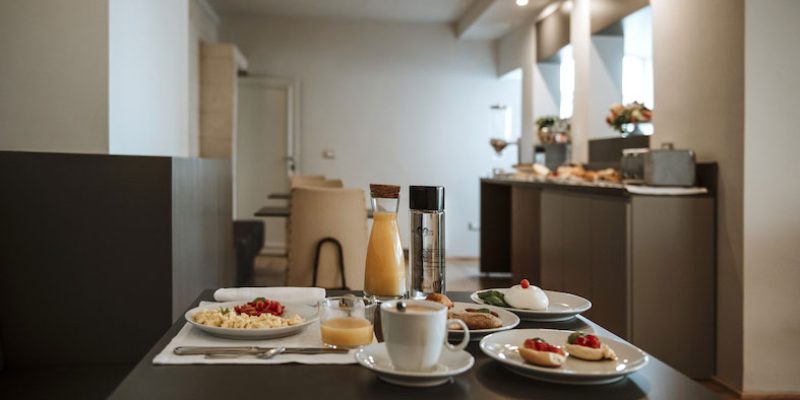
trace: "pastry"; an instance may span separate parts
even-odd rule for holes
[[[562,349],[557,346],[552,345],[540,338],[526,339],[523,346],[519,347],[518,351],[521,357],[528,362],[540,366],[555,368],[560,367],[566,360],[566,355]]]
[[[454,306],[453,302],[449,299],[446,295],[438,293],[430,293],[426,298],[426,300],[432,301],[440,303],[444,305],[449,309],[452,309]]]
[[[502,320],[496,316],[492,315],[491,313],[481,312],[470,312],[466,311],[460,312],[451,311],[448,315],[448,319],[458,319],[464,321],[470,330],[490,329],[502,327]],[[453,325],[453,328],[460,329],[460,325]]]
[[[617,357],[614,351],[605,344],[601,343],[600,339],[596,336],[576,331],[569,336],[565,348],[570,355],[580,359],[591,361],[608,360],[616,360]]]

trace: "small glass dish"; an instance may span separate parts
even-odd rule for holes
[[[374,321],[377,302],[368,298],[357,297],[353,295],[331,297],[321,300],[318,304],[321,335],[323,343],[328,347],[352,349],[371,344],[374,338]]]

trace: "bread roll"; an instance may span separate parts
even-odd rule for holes
[[[560,367],[566,361],[566,356],[558,353],[545,351],[539,351],[521,346],[517,349],[520,355],[526,361],[539,366],[554,368]]]
[[[475,312],[450,312],[448,318],[453,319],[458,319],[464,321],[470,330],[489,329],[498,328],[502,326],[502,320],[495,316],[487,313]]]
[[[449,299],[446,295],[438,293],[430,293],[426,298],[426,300],[432,301],[440,303],[444,305],[449,309],[452,309],[454,306],[453,302]]]
[[[602,344],[600,348],[595,348],[579,345],[566,343],[565,348],[570,355],[580,359],[591,361],[597,361],[605,359],[612,360],[616,360],[617,357],[614,351],[605,344]]]

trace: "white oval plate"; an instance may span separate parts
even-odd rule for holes
[[[525,309],[499,307],[517,314],[523,321],[548,322],[557,322],[569,320],[582,313],[590,309],[592,305],[589,300],[573,294],[548,290],[544,290],[549,300],[548,310],[540,311]],[[478,297],[478,293],[490,290],[495,290],[504,294],[510,289],[506,288],[497,288],[493,289],[485,289],[474,292],[470,295],[470,299],[478,304],[487,305]]]
[[[251,340],[260,339],[269,339],[290,336],[301,332],[318,319],[316,308],[304,304],[288,303],[282,303],[285,307],[284,316],[296,314],[302,317],[305,321],[299,324],[286,327],[274,328],[247,329],[237,328],[227,328],[217,327],[196,323],[192,317],[195,313],[202,310],[217,309],[221,307],[229,308],[233,313],[233,307],[247,303],[245,301],[219,303],[214,305],[202,306],[191,309],[185,313],[185,319],[194,327],[208,333],[222,338]]]
[[[435,386],[450,382],[453,377],[469,370],[474,364],[474,357],[464,350],[452,351],[443,349],[438,363],[433,371],[427,372],[417,372],[396,370],[389,357],[385,343],[375,343],[355,351],[355,358],[358,363],[378,374],[379,378],[387,382],[403,386],[418,387],[424,387]]]
[[[517,348],[523,344],[525,339],[539,337],[554,345],[563,346],[569,335],[574,331],[546,329],[521,329],[492,334],[483,338],[480,343],[480,348],[485,354],[501,363],[507,368],[513,372],[526,377],[547,382],[576,385],[595,385],[615,382],[640,369],[648,363],[649,359],[646,353],[634,346],[624,341],[603,336],[599,336],[600,340],[611,348],[618,355],[618,360],[586,361],[569,356],[563,365],[557,368],[540,367],[526,362],[518,353]]]
[[[462,312],[469,308],[476,309],[483,308],[487,308],[495,312],[502,322],[502,326],[498,328],[474,330],[470,328],[469,332],[471,341],[479,340],[483,337],[489,334],[514,328],[519,324],[520,318],[516,315],[499,307],[489,305],[477,304],[462,302],[454,302],[454,307],[450,311]],[[460,339],[463,335],[463,330],[448,330],[450,339]]]

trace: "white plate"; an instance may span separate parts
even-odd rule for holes
[[[269,339],[290,336],[301,332],[318,319],[317,309],[308,305],[292,303],[282,303],[285,307],[284,316],[290,316],[296,314],[303,318],[305,321],[299,324],[286,327],[274,328],[248,329],[236,328],[227,328],[217,327],[196,323],[192,317],[195,313],[202,310],[217,309],[221,307],[229,308],[233,312],[233,307],[247,303],[246,301],[219,303],[214,305],[202,306],[194,308],[186,312],[185,319],[196,328],[208,333],[222,338],[251,340],[262,339]]]
[[[443,349],[438,363],[433,371],[427,372],[413,372],[396,370],[392,364],[387,351],[385,343],[376,343],[359,349],[355,354],[355,358],[358,363],[378,374],[379,378],[387,382],[403,386],[418,387],[429,387],[451,382],[453,377],[469,370],[474,364],[474,358],[464,350],[454,351]]]
[[[454,302],[454,308],[450,311],[462,312],[469,308],[476,309],[483,308],[487,308],[495,312],[502,322],[502,326],[498,328],[474,330],[469,330],[470,340],[479,340],[483,337],[489,334],[514,328],[519,324],[520,319],[517,315],[498,307],[487,305],[483,305],[471,303],[459,302]],[[448,330],[450,339],[460,339],[463,335],[463,330]]]
[[[538,311],[526,309],[509,308],[501,307],[518,315],[523,321],[550,322],[557,322],[569,320],[582,313],[590,309],[592,305],[589,300],[573,294],[554,291],[544,290],[549,300],[548,310]],[[478,304],[486,305],[478,296],[478,293],[490,290],[495,290],[504,294],[510,289],[506,288],[496,288],[494,289],[486,289],[474,292],[470,296],[471,300]]]
[[[600,340],[611,348],[618,355],[618,360],[590,361],[581,360],[570,356],[560,368],[541,367],[525,362],[516,349],[524,343],[525,339],[539,337],[554,345],[564,346],[569,335],[574,331],[545,329],[521,329],[491,334],[480,341],[480,348],[485,354],[498,361],[515,373],[530,378],[548,382],[577,385],[590,385],[603,384],[615,382],[640,369],[648,363],[648,356],[641,350],[626,342],[599,335]]]

